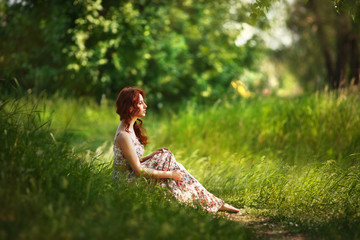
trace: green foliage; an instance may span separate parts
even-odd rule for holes
[[[356,0],[331,0],[327,1],[330,2],[334,5],[333,6],[338,13],[343,12],[344,12],[349,15],[352,19],[354,21],[360,22],[360,2]],[[270,8],[273,3],[280,0],[256,0],[251,6],[252,11],[251,12],[252,16],[255,21],[259,20],[259,17],[265,17],[265,14]],[[304,0],[303,2],[307,3],[310,0]]]
[[[233,23],[246,22],[261,28],[270,26],[266,14],[276,0],[257,0],[250,4],[242,3],[234,4],[230,1],[162,1],[122,1],[102,0],[38,1],[34,0],[12,1],[8,0],[0,2],[0,80],[10,80],[16,78],[24,89],[38,94],[45,90],[50,93],[59,92],[79,96],[90,95],[98,99],[103,95],[113,98],[122,87],[132,85],[142,86],[152,93],[149,99],[150,103],[171,102],[193,99],[210,102],[214,102],[227,92],[230,82],[244,75],[244,69],[258,72],[258,65],[263,55],[259,54],[263,51],[259,39],[253,39],[257,44],[249,44],[239,47],[234,44],[239,32]],[[308,17],[300,17],[301,23],[293,25],[301,30],[304,24],[311,27],[304,32],[304,36],[310,36],[306,43],[298,44],[293,48],[294,52],[286,61],[291,61],[294,69],[299,68],[296,75],[303,79],[313,79],[312,89],[321,87],[317,80],[323,78],[325,71],[318,71],[321,60],[319,43],[314,45],[313,32],[314,27],[304,21]],[[341,12],[349,13],[354,20],[359,18],[359,1],[328,1],[328,7],[333,10],[331,3]],[[309,43],[316,48],[309,48],[303,45]],[[298,59],[308,59],[299,64]],[[312,52],[309,58],[308,49]]]
[[[360,19],[356,16],[356,12],[360,12],[360,1],[347,1],[311,0],[307,1],[301,0],[297,0],[287,6],[289,12],[288,16],[287,25],[288,29],[292,32],[295,37],[291,46],[276,51],[272,57],[279,60],[290,69],[304,88],[309,91],[324,89],[326,85],[331,88],[340,88],[352,85],[357,85],[359,81],[357,72],[360,67],[358,61],[358,52],[360,41],[359,29]]]
[[[353,21],[355,21],[360,22],[360,2],[355,0],[332,0],[334,7],[338,13],[343,12],[347,12],[345,13],[349,14]]]
[[[170,102],[193,98],[216,100],[225,92],[232,80],[242,74],[243,68],[253,66],[256,60],[250,58],[252,53],[258,51],[255,47],[238,47],[234,44],[238,33],[234,29],[223,27],[236,16],[229,12],[232,3],[225,1],[120,1],[93,0],[55,1],[40,1],[26,0],[19,2],[6,1],[1,5],[0,46],[0,74],[3,79],[17,78],[23,87],[37,93],[45,90],[51,93],[58,91],[72,93],[78,96],[91,95],[99,99],[104,94],[113,97],[125,86],[133,85],[142,86],[149,92],[155,93],[148,99],[152,104],[164,101]]]

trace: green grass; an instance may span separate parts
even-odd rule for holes
[[[7,239],[170,239],[217,239],[222,238],[229,239],[235,236],[240,239],[252,239],[253,235],[250,230],[194,208],[182,206],[165,192],[153,187],[142,179],[129,184],[123,179],[115,182],[112,178],[111,161],[104,156],[98,157],[94,151],[87,154],[79,153],[66,142],[58,140],[49,125],[41,122],[42,113],[35,110],[40,107],[29,108],[31,99],[24,99],[19,101],[13,100],[1,102],[0,109],[1,142],[0,183],[0,239]]]
[[[224,103],[201,110],[195,106],[189,106],[169,119],[162,118],[155,128],[151,128],[158,146],[167,145],[171,143],[170,147],[188,169],[213,192],[237,206],[254,208],[282,224],[310,233],[316,237],[356,239],[360,237],[358,226],[360,218],[360,107],[360,97],[355,94],[317,94],[288,99],[276,98],[257,98]]]
[[[190,103],[175,113],[170,109],[165,109],[160,113],[151,113],[144,120],[151,142],[145,151],[150,152],[158,147],[168,147],[179,161],[211,192],[236,206],[251,209],[252,214],[266,215],[279,224],[296,231],[302,231],[315,238],[338,239],[356,239],[360,237],[360,232],[357,228],[360,218],[360,128],[360,97],[355,94],[316,94],[287,99],[275,97],[225,100],[212,106],[200,106]],[[6,237],[23,236],[62,238],[69,236],[76,238],[104,236],[110,238],[117,236],[142,238],[175,236],[179,238],[234,238],[253,239],[252,233],[236,224],[215,218],[197,209],[185,208],[174,201],[164,200],[164,193],[139,180],[135,184],[113,183],[111,179],[112,142],[119,120],[115,113],[112,100],[99,105],[88,99],[38,98],[29,97],[18,101],[2,104],[1,129],[13,129],[14,134],[1,136],[6,143],[1,150],[3,159],[10,159],[1,163],[1,200],[3,206],[8,206],[1,212],[1,234]],[[45,121],[51,121],[51,126],[47,125],[37,129]],[[31,108],[36,105],[31,114],[22,108]],[[12,104],[25,106],[11,108]],[[19,139],[25,139],[22,144]]]

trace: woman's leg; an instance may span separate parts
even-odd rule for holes
[[[168,171],[179,170],[184,172],[185,174],[183,181],[179,182],[172,179],[161,179],[160,182],[166,186],[171,189],[172,193],[180,202],[184,202],[197,201],[205,209],[210,212],[217,212],[218,210],[222,210],[235,213],[239,212],[240,210],[228,204],[224,203],[224,201],[216,197],[205,189],[183,166],[181,163],[178,163],[173,155],[169,150],[165,152],[160,154],[156,154],[155,156],[145,163],[141,163],[144,165],[151,168],[164,171]]]

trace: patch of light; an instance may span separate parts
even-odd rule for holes
[[[23,6],[27,4],[22,0],[9,0],[8,3],[10,6],[16,4],[22,4]]]
[[[286,21],[288,17],[287,5],[293,5],[295,1],[293,0],[282,0],[274,3],[267,14],[266,13],[271,28],[266,30],[262,30],[245,23],[241,23],[240,27],[232,29],[239,29],[240,33],[235,42],[236,46],[240,46],[245,44],[255,35],[259,36],[260,38],[264,40],[266,46],[272,49],[278,49],[282,47],[286,47],[291,45],[294,41],[296,37],[289,31],[286,25]]]
[[[239,46],[246,44],[248,40],[250,40],[254,35],[259,33],[259,30],[256,28],[246,23],[242,23],[240,27],[241,31],[240,36],[239,34],[235,42],[236,45]]]

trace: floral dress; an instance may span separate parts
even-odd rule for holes
[[[162,153],[155,154],[152,158],[140,163],[142,167],[163,171],[168,171],[179,170],[185,174],[182,181],[177,181],[173,179],[159,179],[160,185],[161,186],[169,189],[173,195],[178,201],[191,204],[194,200],[199,203],[201,207],[210,212],[216,212],[224,205],[224,201],[216,197],[205,189],[182,165],[176,161],[174,156],[170,151],[166,151]],[[130,181],[136,176],[129,163],[124,157],[121,149],[114,144],[113,146],[114,156],[113,169],[114,167],[114,177],[117,178],[121,171],[128,171],[128,181]],[[144,147],[138,139],[131,138],[135,147],[137,156],[138,156],[139,160],[144,152]],[[116,139],[117,133],[115,137]]]

